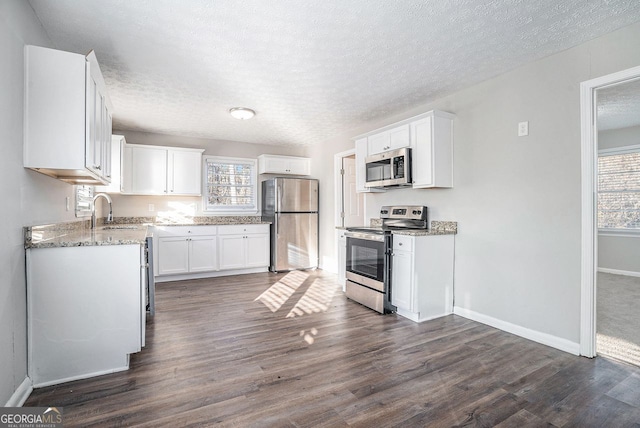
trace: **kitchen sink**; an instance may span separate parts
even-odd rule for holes
[[[140,227],[139,226],[131,225],[115,225],[111,226],[104,226],[100,229],[105,230],[136,230]]]

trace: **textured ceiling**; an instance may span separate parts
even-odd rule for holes
[[[626,82],[597,90],[597,124],[599,130],[606,130],[624,128],[634,126],[640,126],[640,79]]]
[[[121,129],[257,143],[291,145],[309,145],[325,142],[333,136],[355,129],[365,122],[403,112],[527,63],[573,46],[640,20],[640,1],[636,0],[297,0],[188,0],[29,0],[46,31],[59,49],[82,53],[95,49],[115,109],[114,127]],[[257,111],[255,119],[240,122],[226,114],[235,106],[249,107]]]

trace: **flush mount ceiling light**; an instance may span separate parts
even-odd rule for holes
[[[229,113],[235,118],[241,120],[246,120],[250,119],[255,116],[255,111],[251,109],[242,107],[237,107],[229,109]]]

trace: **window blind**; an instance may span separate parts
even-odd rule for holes
[[[626,229],[640,229],[640,152],[632,152],[599,156],[598,161],[598,228]]]
[[[255,211],[257,206],[256,195],[256,161],[249,159],[244,160],[238,159],[205,157],[206,173],[205,210],[210,211],[226,210],[231,211]]]

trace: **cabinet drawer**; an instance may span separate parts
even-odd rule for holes
[[[400,235],[394,234],[393,237],[393,250],[406,251],[413,251],[414,247],[414,237],[404,235]]]
[[[227,225],[218,227],[218,235],[228,235],[251,234],[258,234],[269,233],[269,224],[245,224],[243,225]]]
[[[159,237],[168,236],[212,235],[216,235],[218,226],[210,226],[206,225],[200,226],[195,225],[193,226],[154,226],[154,235]]]

